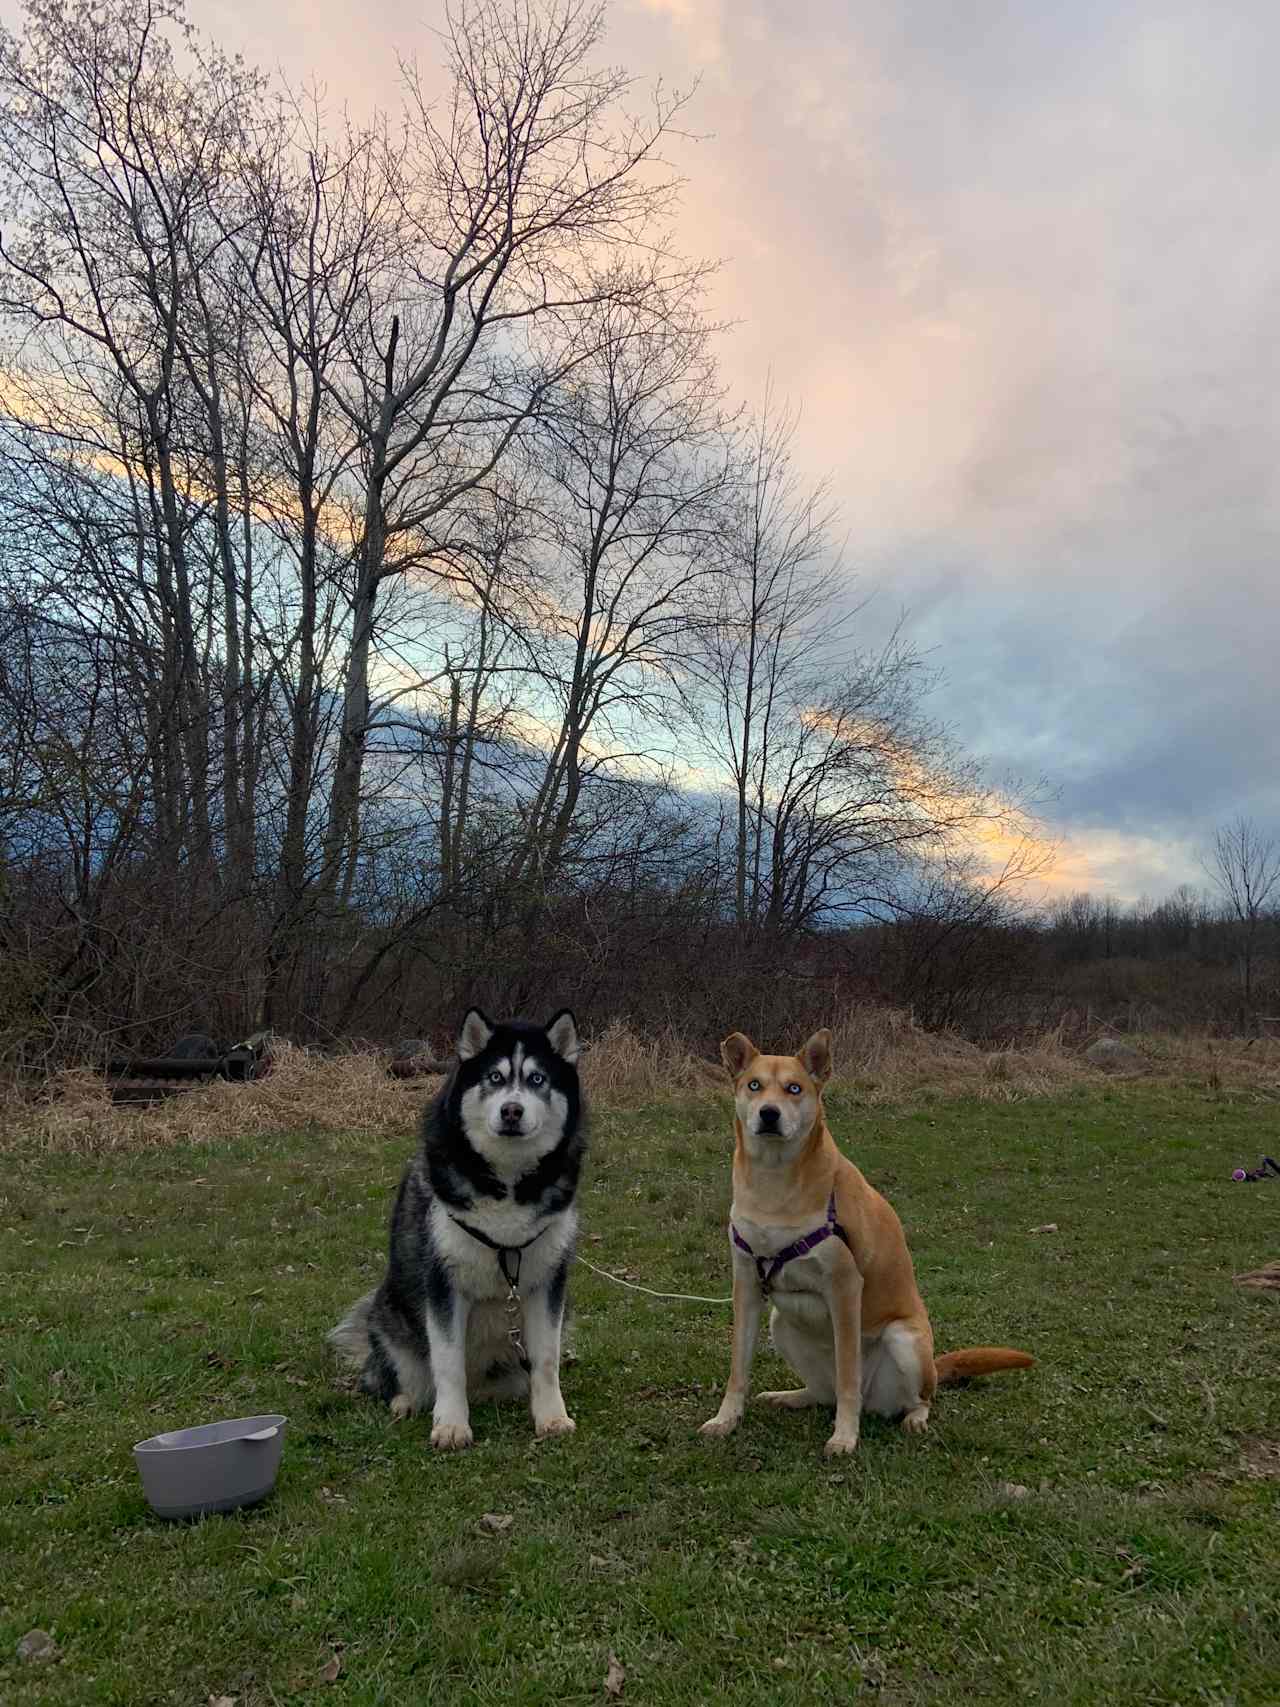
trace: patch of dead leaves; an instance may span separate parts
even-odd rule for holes
[[[622,1697],[625,1685],[626,1671],[616,1655],[611,1651],[608,1656],[607,1672],[604,1681],[604,1693],[614,1700]]]

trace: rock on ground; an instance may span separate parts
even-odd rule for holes
[[[16,1649],[19,1660],[29,1662],[49,1663],[60,1659],[61,1655],[57,1644],[48,1632],[34,1628],[20,1639]]]
[[[1145,1069],[1146,1062],[1143,1056],[1130,1046],[1115,1038],[1105,1037],[1098,1039],[1084,1051],[1084,1060],[1104,1071],[1140,1071]]]

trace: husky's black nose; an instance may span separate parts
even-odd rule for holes
[[[504,1128],[519,1131],[522,1125],[523,1113],[523,1105],[518,1102],[509,1102],[501,1105],[500,1116]]]
[[[777,1131],[780,1119],[780,1110],[776,1105],[761,1105],[758,1111],[758,1117],[759,1127],[763,1130]]]

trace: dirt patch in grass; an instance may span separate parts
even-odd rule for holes
[[[1250,1437],[1241,1442],[1241,1460],[1246,1475],[1255,1480],[1265,1480],[1280,1479],[1280,1441],[1258,1437]]]

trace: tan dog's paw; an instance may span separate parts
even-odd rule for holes
[[[433,1428],[431,1436],[431,1444],[433,1448],[446,1451],[466,1449],[473,1444],[473,1433],[468,1424],[440,1423]]]
[[[761,1401],[780,1408],[793,1409],[809,1408],[818,1404],[820,1400],[807,1388],[799,1389],[767,1391],[759,1395]]]
[[[723,1418],[718,1415],[701,1425],[699,1433],[706,1438],[724,1438],[731,1434],[736,1428],[740,1419],[736,1417]]]
[[[860,1439],[856,1434],[851,1436],[833,1434],[824,1445],[824,1453],[827,1457],[831,1457],[856,1453]]]
[[[576,1431],[576,1422],[566,1414],[550,1418],[537,1425],[535,1431],[535,1438],[540,1440],[569,1435]]]
[[[929,1406],[919,1406],[903,1416],[900,1427],[905,1434],[916,1435],[926,1433],[928,1428]]]

